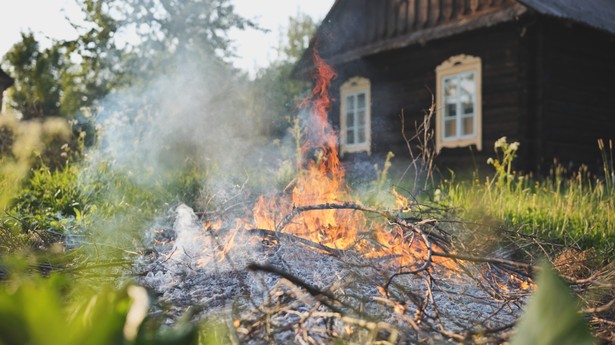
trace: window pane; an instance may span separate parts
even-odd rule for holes
[[[348,129],[346,138],[347,144],[353,144],[355,143],[354,136],[354,129]]]
[[[457,78],[447,78],[445,79],[444,80],[444,96],[446,101],[449,101],[450,98],[455,98],[457,95]]]
[[[445,117],[455,117],[457,114],[457,107],[456,103],[447,103],[445,107]]]
[[[364,109],[365,107],[365,103],[366,97],[365,93],[360,93],[362,94],[357,95],[357,107],[360,109]]]
[[[348,112],[347,114],[346,123],[347,127],[354,127],[355,123],[354,118],[354,113],[352,112]]]
[[[466,77],[466,80],[469,82],[474,83],[474,78],[475,72],[473,72],[469,73]]]
[[[470,135],[474,134],[474,118],[472,117],[467,117],[463,119],[462,126],[463,135]]]
[[[473,105],[475,97],[475,92],[474,73],[470,73],[461,76],[461,87],[460,91],[461,91],[460,101],[464,110],[464,113],[468,114],[469,113],[473,113]]]
[[[355,107],[354,103],[355,97],[356,96],[352,95],[346,98],[346,103],[347,101],[346,108],[347,112],[353,112]]]
[[[360,126],[364,126],[365,124],[365,111],[359,111],[357,115],[358,115],[358,125]]]
[[[456,119],[445,120],[445,130],[444,137],[447,138],[453,137],[457,136],[456,129]]]
[[[474,73],[470,73],[468,74],[463,75],[460,77],[461,81],[461,90],[463,94],[471,95],[475,93]]]
[[[357,143],[365,143],[366,141],[366,136],[365,127],[359,127],[357,131],[358,136]]]
[[[464,91],[462,91],[458,99],[459,103],[470,103],[472,99],[472,96]]]
[[[474,112],[474,107],[472,102],[466,102],[462,104],[463,113],[466,114],[473,114]]]

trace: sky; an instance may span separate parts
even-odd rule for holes
[[[287,24],[289,16],[295,16],[298,12],[305,13],[317,20],[323,19],[335,0],[231,0],[238,14],[255,21],[263,28],[269,30],[265,33],[252,30],[241,32],[232,32],[230,36],[236,43],[236,53],[239,57],[233,61],[236,66],[252,73],[260,67],[264,67],[277,56],[275,50],[280,40],[280,33]],[[34,32],[39,39],[46,37],[60,39],[70,39],[76,37],[76,32],[69,23],[66,16],[78,22],[82,17],[75,0],[0,0],[0,8],[2,12],[0,20],[0,56],[4,55],[12,45],[20,40],[20,32],[30,30]]]

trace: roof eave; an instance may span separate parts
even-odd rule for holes
[[[578,17],[570,12],[570,8],[566,8],[566,6],[558,8],[553,6],[553,4],[550,6],[548,1],[516,0],[520,3],[540,14],[546,16],[566,20],[611,34],[611,35],[615,34],[615,23],[610,19],[615,13],[615,5],[608,3],[611,6],[606,6],[598,4],[592,4],[598,9],[594,9],[590,13],[595,15],[584,18]],[[588,6],[591,2],[587,2],[582,5]],[[566,4],[562,2],[557,4],[561,6]],[[597,14],[602,10],[602,16]]]
[[[521,4],[516,4],[508,8],[486,13],[480,16],[468,20],[464,20],[435,27],[424,29],[383,41],[381,41],[366,45],[338,54],[326,57],[327,62],[334,65],[353,61],[371,55],[390,50],[403,48],[416,44],[423,44],[430,41],[481,28],[493,26],[498,24],[515,20],[524,14],[528,12],[528,8]],[[310,52],[317,43],[314,38],[318,36],[318,30],[308,48],[301,58],[295,65],[292,72],[293,77],[299,79],[307,77],[310,71]],[[332,8],[329,14],[333,12]]]

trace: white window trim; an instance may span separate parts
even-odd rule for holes
[[[340,147],[341,145],[340,154],[348,153],[365,152],[371,155],[371,83],[367,78],[359,77],[353,77],[347,81],[341,86],[340,91],[341,104],[340,109]],[[346,106],[346,96],[363,93],[364,93],[366,97],[365,112],[365,135],[366,139],[364,143],[347,144]]]
[[[476,145],[478,151],[482,150],[482,67],[481,58],[467,55],[456,55],[443,62],[443,63],[436,67],[436,149],[438,153],[444,147],[450,148],[463,147],[472,145]],[[444,79],[450,77],[463,74],[466,73],[474,73],[475,81],[475,88],[474,109],[475,116],[474,125],[474,132],[472,135],[460,136],[448,139],[444,139],[444,97],[443,93]],[[460,123],[459,118],[457,121],[457,133],[459,133]]]

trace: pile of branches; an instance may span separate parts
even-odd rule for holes
[[[235,323],[237,332],[244,340],[263,339],[270,342],[289,341],[308,344],[328,343],[338,338],[364,343],[375,342],[381,343],[420,342],[428,340],[464,342],[472,342],[477,340],[502,342],[507,339],[530,289],[520,289],[521,282],[531,286],[532,265],[508,259],[463,254],[457,251],[462,238],[443,228],[433,219],[401,218],[387,211],[369,208],[353,203],[340,203],[297,207],[279,222],[274,231],[254,229],[248,232],[261,237],[269,243],[299,244],[319,251],[341,262],[344,273],[353,277],[342,284],[320,288],[276,264],[249,264],[248,269],[280,278],[264,300]],[[300,214],[319,210],[352,210],[383,217],[389,225],[401,230],[409,245],[414,241],[421,241],[425,250],[422,260],[408,267],[394,269],[378,263],[384,260],[394,260],[395,257],[372,259],[361,258],[352,248],[344,250],[334,249],[285,233],[284,228]],[[445,258],[455,263],[455,271],[433,262],[435,258]]]
[[[338,203],[296,207],[278,223],[274,230],[254,229],[244,231],[245,241],[255,240],[264,252],[242,262],[232,249],[225,248],[225,233],[231,233],[231,228],[205,234],[217,239],[214,248],[223,254],[224,260],[233,268],[222,285],[236,285],[228,299],[231,310],[229,320],[233,327],[234,340],[241,343],[272,343],[327,344],[339,339],[356,343],[396,344],[403,343],[500,343],[508,340],[527,300],[534,287],[533,278],[536,247],[546,256],[562,252],[563,247],[520,232],[477,224],[468,224],[445,218],[403,218],[388,211],[365,207],[354,203]],[[352,210],[383,218],[390,226],[400,230],[408,246],[414,241],[421,242],[425,252],[418,261],[407,267],[392,266],[395,256],[368,258],[353,248],[335,249],[283,232],[303,212],[316,212],[320,210]],[[609,283],[613,271],[606,269],[581,278],[561,272],[581,297],[597,289],[610,289],[611,294],[600,294],[602,299],[585,301],[589,307],[584,310],[589,316],[596,335],[604,339],[612,339],[613,285]],[[199,269],[192,268],[196,274],[191,279],[181,278],[185,287],[209,285],[212,290],[218,289],[209,273],[199,275]],[[203,313],[200,317],[211,316],[225,309],[216,309],[199,294],[194,294],[193,298],[184,300],[185,306],[202,304]],[[455,269],[437,263],[442,259],[453,261]],[[170,256],[161,255],[160,265],[167,264]],[[564,260],[553,259],[556,266],[564,267]],[[435,211],[440,216],[448,212]],[[171,297],[166,302],[174,303]]]

